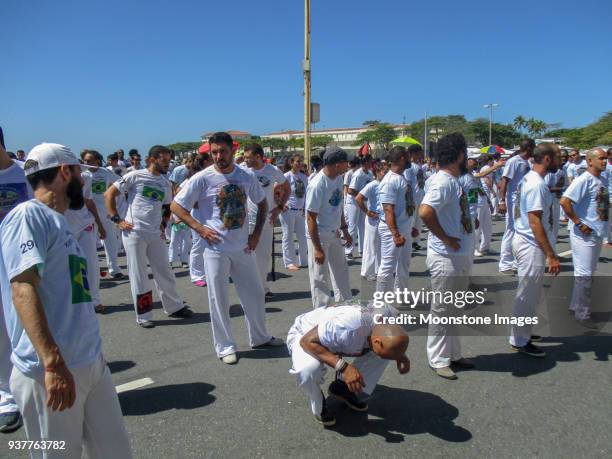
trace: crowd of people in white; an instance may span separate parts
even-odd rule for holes
[[[394,360],[400,373],[409,372],[408,337],[400,326],[374,323],[374,312],[389,316],[398,312],[390,305],[379,310],[350,303],[349,262],[360,257],[362,279],[374,282],[377,293],[409,289],[412,252],[421,250],[422,236],[427,232],[426,259],[433,291],[454,292],[467,289],[474,258],[489,254],[493,219],[506,219],[498,265],[501,275],[519,276],[513,313],[516,317],[535,316],[545,271],[557,275],[561,265],[556,251],[558,231],[566,224],[570,237],[575,281],[569,309],[582,328],[597,329],[591,317],[591,286],[602,246],[611,242],[609,216],[612,176],[612,149],[562,150],[556,145],[525,139],[511,158],[485,153],[470,154],[462,134],[450,134],[440,139],[432,156],[426,157],[421,145],[395,146],[380,159],[368,155],[352,158],[339,147],[329,146],[306,167],[302,155],[289,155],[281,169],[268,161],[261,146],[253,142],[238,151],[230,135],[220,132],[209,137],[207,153],[189,154],[183,164],[176,164],[171,149],[158,145],[151,148],[144,161],[134,149],[125,160],[122,149],[108,157],[105,165],[101,153],[85,149],[78,158],[67,146],[45,142],[13,159],[0,141],[0,364],[0,431],[13,432],[24,423],[28,440],[65,440],[64,457],[80,457],[83,447],[90,457],[131,457],[130,441],[121,417],[121,408],[104,358],[96,313],[106,312],[99,286],[101,275],[111,282],[129,279],[137,326],[154,329],[154,288],[166,315],[184,321],[194,314],[181,298],[173,268],[188,268],[193,286],[207,290],[215,352],[222,362],[235,365],[239,359],[229,314],[229,285],[232,280],[244,311],[251,348],[284,346],[285,342],[267,331],[264,301],[274,297],[267,280],[273,253],[274,225],[279,220],[282,227],[282,261],[288,272],[308,269],[313,310],[296,317],[286,341],[299,387],[308,394],[315,419],[326,427],[336,423],[321,388],[326,367],[333,368],[337,375],[328,392],[359,412],[368,409],[364,395],[372,393],[388,362]],[[457,379],[456,370],[475,366],[462,352],[460,340],[452,325],[433,324],[428,328],[427,363],[441,378]],[[545,357],[529,324],[510,327],[510,350],[532,357]],[[434,300],[430,306],[434,316],[448,315],[452,306]],[[122,272],[118,259],[125,252],[127,272]],[[99,249],[105,262],[99,267]]]

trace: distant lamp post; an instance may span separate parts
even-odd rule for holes
[[[489,145],[492,145],[492,127],[493,113],[493,109],[499,107],[499,104],[493,103],[489,104],[487,104],[483,105],[484,108],[489,109]]]

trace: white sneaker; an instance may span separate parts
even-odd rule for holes
[[[477,257],[483,257],[484,255],[484,253],[478,250],[475,250],[474,252],[474,256]]]
[[[237,357],[238,356],[234,353],[230,354],[229,354],[221,358],[221,359],[223,363],[231,365],[232,364],[236,364],[238,360]]]

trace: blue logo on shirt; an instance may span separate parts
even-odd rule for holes
[[[331,197],[328,202],[331,206],[335,207],[339,205],[341,203],[342,199],[342,194],[340,190],[341,189],[335,189]]]
[[[0,185],[0,223],[10,211],[20,203],[25,201],[28,199],[27,192],[27,188],[25,183],[9,183]]]

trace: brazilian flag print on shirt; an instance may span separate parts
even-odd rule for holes
[[[75,304],[91,302],[92,298],[90,292],[87,276],[87,266],[86,259],[72,254],[69,257],[69,267],[71,279],[72,297],[72,303]]]
[[[93,181],[92,184],[92,193],[95,194],[104,194],[106,190],[106,182],[104,181]]]
[[[158,201],[162,202],[164,198],[165,194],[164,191],[162,191],[153,187],[145,185],[144,187],[143,185],[142,196],[150,200]]]

